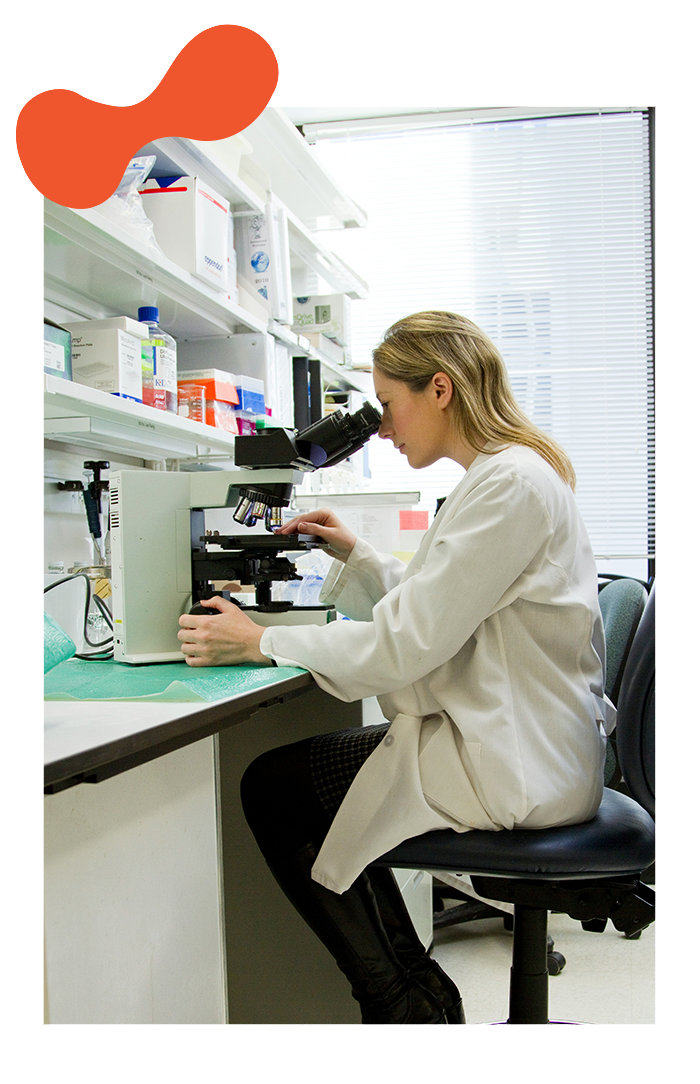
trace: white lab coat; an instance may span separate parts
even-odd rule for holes
[[[260,647],[277,664],[307,667],[320,687],[346,702],[377,695],[384,714],[392,723],[386,738],[363,765],[345,797],[313,867],[313,879],[337,892],[344,892],[369,862],[406,838],[436,828],[495,830],[582,822],[594,815],[602,795],[605,736],[614,725],[614,709],[604,696],[604,640],[593,554],[571,490],[539,455],[523,446],[509,446],[493,454],[479,454],[440,510],[408,567],[359,540],[345,565],[334,561],[320,596],[353,620],[321,626],[273,626],[264,630]]]

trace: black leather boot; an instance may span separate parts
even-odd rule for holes
[[[446,1023],[445,1013],[425,984],[412,978],[397,958],[383,925],[368,876],[364,872],[345,893],[339,895],[311,880],[311,869],[318,852],[311,843],[292,853],[265,857],[273,875],[289,900],[333,956],[339,968],[349,980],[353,996],[361,1006],[363,1023],[425,1024]]]
[[[372,867],[367,871],[383,924],[396,957],[409,973],[437,1002],[445,1011],[447,1024],[462,1024],[466,1023],[461,995],[457,986],[435,961],[429,956],[416,932],[402,896],[391,870],[383,867]]]

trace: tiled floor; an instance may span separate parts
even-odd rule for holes
[[[594,1024],[654,1024],[654,924],[643,931],[640,940],[626,940],[609,922],[603,934],[587,932],[565,914],[550,915],[549,930],[557,949],[566,957],[566,965],[559,975],[549,977],[549,1019]],[[508,993],[512,938],[498,918],[490,918],[435,931],[433,956],[461,989],[468,1024],[506,1021],[508,1013]]]

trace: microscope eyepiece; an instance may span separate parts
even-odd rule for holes
[[[234,450],[236,465],[254,470],[265,468],[309,471],[332,466],[358,451],[381,426],[381,414],[367,400],[354,415],[339,409],[298,433],[282,428],[263,429],[259,434],[235,437]],[[250,485],[242,486],[234,516],[235,521],[249,527],[264,519],[268,531],[282,524],[282,508],[289,505],[293,485],[273,483],[257,484],[253,472]]]
[[[318,466],[330,466],[356,452],[379,430],[381,423],[381,415],[367,400],[360,409],[353,414],[339,410],[315,423],[298,433],[296,439],[299,446],[307,444],[321,450],[322,456],[312,449],[308,457]]]

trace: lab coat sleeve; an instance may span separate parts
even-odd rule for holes
[[[276,626],[266,629],[261,640],[261,651],[282,665],[296,665],[310,670],[320,687],[342,700],[350,701],[390,692],[411,685],[453,657],[488,616],[517,597],[517,580],[530,565],[541,563],[553,532],[552,519],[541,494],[530,482],[510,472],[501,471],[487,477],[465,495],[454,515],[447,518],[434,540],[425,563],[381,598],[373,607],[371,621],[334,622],[326,626]]]
[[[387,592],[399,583],[406,570],[406,565],[400,560],[389,555],[380,554],[364,540],[359,537],[346,563],[334,561],[324,581],[318,601],[333,605],[341,614],[357,621],[371,621],[373,607]]]

